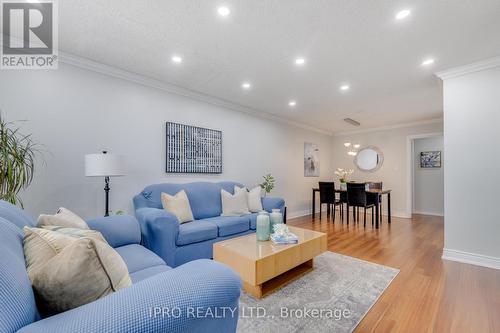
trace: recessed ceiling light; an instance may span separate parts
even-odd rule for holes
[[[340,85],[340,90],[342,91],[346,91],[350,89],[350,86],[346,84],[341,86]]]
[[[227,17],[231,12],[229,8],[224,6],[222,6],[217,9],[218,14],[223,17]]]
[[[305,59],[301,57],[295,59],[295,64],[301,66],[299,65],[304,65],[305,63]]]
[[[297,101],[292,100],[287,104],[291,107],[295,107],[297,103],[295,102]]]
[[[176,55],[172,56],[171,60],[173,61],[171,62],[178,63],[176,64],[182,63],[183,60],[182,57],[178,56],[179,55]]]
[[[395,17],[397,20],[401,20],[407,18],[411,13],[411,11],[406,9],[407,10],[402,10],[397,13]]]
[[[435,60],[436,59],[431,58],[427,58],[429,59],[424,60],[421,65],[424,66],[428,66],[434,64]]]
[[[241,83],[243,84],[241,85],[243,89],[247,90],[251,88],[251,83],[247,82],[243,82],[245,83]]]

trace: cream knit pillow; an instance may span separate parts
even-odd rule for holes
[[[189,222],[194,220],[194,219],[190,205],[189,200],[185,191],[181,189],[176,195],[172,196],[166,193],[161,193],[161,200],[163,208],[174,215],[178,218],[179,223]]]
[[[85,230],[73,228],[67,228],[55,226],[47,226],[43,228],[34,228],[24,227],[24,251],[28,275],[31,277],[31,271],[35,270],[44,265],[46,261],[47,261],[61,252],[64,248],[72,243],[75,238],[87,237],[106,242],[101,233],[93,230]]]
[[[222,212],[221,216],[239,216],[249,214],[247,198],[247,192],[245,188],[237,188],[236,186],[234,195],[222,189],[221,192],[222,208]]]
[[[42,310],[45,315],[51,315],[71,309],[91,302],[132,284],[125,262],[115,250],[107,244],[99,232],[90,230],[79,230],[73,234],[68,230],[62,232],[45,229],[24,227],[24,250],[26,259],[28,275],[32,283],[34,290],[42,305]]]
[[[235,192],[238,190],[243,190],[247,192],[246,194],[247,200],[248,210],[253,213],[259,212],[263,210],[263,208],[261,198],[261,193],[262,191],[260,186],[258,186],[254,188],[249,191],[247,191],[246,187],[240,188],[236,186],[234,186]]]
[[[74,213],[64,207],[60,207],[58,211],[53,215],[41,214],[38,219],[37,227],[50,226],[59,226],[71,228],[89,229],[88,225],[84,220]]]

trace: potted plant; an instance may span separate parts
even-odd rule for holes
[[[33,179],[35,168],[35,154],[39,152],[37,148],[37,144],[32,140],[31,135],[24,135],[20,133],[19,128],[15,126],[13,122],[5,122],[0,115],[0,199],[7,201],[13,204],[18,204],[22,207],[23,205],[18,193],[29,186]]]
[[[333,173],[338,176],[340,183],[340,187],[342,190],[346,190],[347,189],[347,185],[346,185],[349,180],[349,178],[352,174],[354,171],[351,169],[347,169],[337,168],[335,172]]]
[[[264,180],[264,182],[260,184],[260,187],[265,191],[264,196],[271,192],[275,185],[275,181],[274,177],[270,174],[266,174],[268,175],[263,176]]]

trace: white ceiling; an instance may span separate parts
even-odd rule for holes
[[[440,83],[434,72],[480,60],[500,54],[500,0],[494,0],[278,0],[185,0],[151,1],[109,0],[103,1],[59,0],[59,44],[62,51],[127,70],[253,109],[332,132],[357,129],[343,122],[343,118],[350,117],[361,122],[361,129],[436,118],[442,116],[442,95]],[[406,20],[396,21],[394,17],[399,10],[409,8],[413,13]],[[216,10],[222,3],[232,9],[229,17],[221,19]],[[436,63],[428,68],[421,68],[420,63],[428,56],[436,57]],[[306,65],[299,68],[293,62],[297,56],[306,57]],[[175,66],[170,59],[173,54],[182,55],[183,63]],[[242,81],[251,81],[253,86],[249,92],[241,89]],[[349,82],[351,89],[346,93],[340,93],[339,85]],[[298,101],[293,111],[287,106],[290,99]]]

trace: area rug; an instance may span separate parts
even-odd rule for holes
[[[352,332],[396,276],[399,270],[331,252],[326,252],[315,258],[314,270],[266,297],[259,300],[243,292],[240,299],[240,317],[237,331],[241,333],[253,332],[268,333],[309,332]]]

